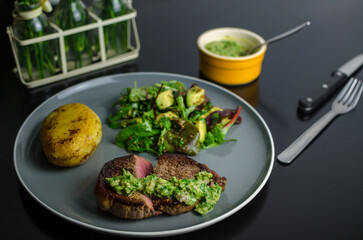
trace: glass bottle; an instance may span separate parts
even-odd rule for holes
[[[57,42],[56,40],[51,40],[22,46],[18,43],[16,44],[18,61],[19,61],[20,68],[23,79],[28,82],[48,77],[55,74],[59,65],[58,63],[59,59],[59,54]],[[43,12],[40,2],[37,0],[19,0],[15,2],[15,10],[13,14],[14,19],[12,27],[14,35],[20,40],[26,40],[47,35],[56,31],[52,28],[51,29],[50,23],[47,17]]]
[[[107,59],[123,53],[127,52],[129,47],[129,26],[128,19],[124,21],[104,26],[103,33],[104,31],[104,37]],[[126,14],[130,12],[131,10],[127,3],[122,0],[95,0],[92,5],[91,10],[99,17],[103,20],[105,20],[121,16]]]
[[[67,66],[68,70],[72,70],[86,66],[92,63],[92,61],[94,54],[91,49],[92,43],[92,38],[90,38],[90,31],[85,31],[69,35],[64,37],[65,43],[65,47],[67,62]],[[61,0],[59,4],[57,5],[53,15],[53,22],[63,30],[66,30],[78,27],[80,27],[92,22],[84,5],[80,0]]]

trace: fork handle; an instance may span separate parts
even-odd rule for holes
[[[305,148],[327,125],[329,123],[338,115],[333,111],[329,111],[311,126],[282,152],[277,156],[277,159],[281,162],[288,164],[290,164]]]

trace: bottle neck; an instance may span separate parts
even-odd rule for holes
[[[50,0],[37,0],[32,2],[17,1],[16,0],[14,4],[15,8],[13,11],[13,16],[15,19],[26,20],[30,20],[41,15],[44,11],[48,13],[52,11],[52,7],[49,1]]]
[[[38,2],[31,4],[24,3],[23,1],[16,1],[14,5],[15,5],[15,8],[12,14],[15,19],[22,20],[30,20],[41,15],[42,13],[42,9],[40,3]]]

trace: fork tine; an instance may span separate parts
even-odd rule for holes
[[[355,80],[352,78],[348,81],[347,85],[346,83],[345,85],[336,98],[337,101],[341,101],[340,100],[345,94],[353,82]]]
[[[352,79],[348,82],[347,86],[348,86],[347,90],[345,87],[342,92],[342,96],[340,96],[341,94],[339,94],[338,98],[337,98],[340,103],[341,101],[343,105],[344,104],[346,103],[354,88],[358,80],[359,79],[354,78],[350,78]]]
[[[363,90],[363,85],[362,81],[359,80],[357,86],[354,96],[353,102],[351,104],[350,102],[350,107],[353,108],[356,106],[362,94]]]
[[[350,106],[358,91],[360,86],[360,82],[357,78],[356,80],[357,80],[353,87],[352,88],[349,95],[348,93],[345,97],[346,101],[342,103],[344,104],[348,104],[346,105]]]

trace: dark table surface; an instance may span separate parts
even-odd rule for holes
[[[331,72],[349,59],[363,51],[363,0],[282,1],[254,0],[197,0],[152,0],[136,0],[133,5],[138,12],[137,23],[141,41],[140,56],[137,60],[75,79],[65,80],[60,84],[30,91],[25,88],[11,71],[15,65],[4,26],[11,24],[12,1],[1,1],[1,91],[0,96],[2,105],[1,130],[1,152],[2,160],[0,182],[2,191],[1,204],[2,227],[1,236],[10,239],[112,239],[117,237],[95,232],[70,223],[48,211],[34,200],[25,190],[18,179],[14,168],[12,151],[16,135],[25,118],[45,99],[63,89],[76,83],[100,76],[117,73],[150,71],[176,73],[200,78],[196,40],[199,34],[211,28],[228,26],[245,28],[257,32],[266,39],[308,20],[313,23],[310,27],[296,35],[270,46],[266,53],[260,78],[251,85],[232,89],[252,104],[265,120],[274,137],[276,156],[307,128],[328,110],[330,103],[324,106],[306,120],[297,115],[297,100],[329,77]],[[363,239],[363,172],[363,152],[362,141],[363,99],[354,111],[334,120],[290,166],[281,165],[275,158],[275,165],[269,180],[260,193],[246,206],[230,217],[212,226],[194,232],[168,238],[173,239]]]

